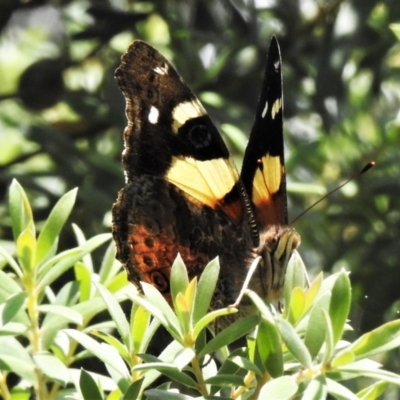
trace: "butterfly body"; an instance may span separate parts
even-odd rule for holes
[[[113,209],[113,233],[117,246],[117,257],[125,266],[130,280],[140,289],[140,280],[155,285],[170,302],[169,281],[170,269],[178,253],[183,258],[191,278],[199,276],[207,263],[219,255],[221,269],[218,285],[212,304],[213,308],[226,306],[234,302],[242,287],[249,268],[256,257],[261,256],[261,262],[248,286],[265,299],[276,300],[281,294],[287,262],[299,243],[299,237],[287,224],[286,189],[283,152],[282,113],[282,93],[279,48],[273,37],[260,101],[240,175],[230,160],[228,151],[220,135],[201,104],[167,60],[152,47],[141,41],[134,42],[123,57],[116,74],[119,85],[126,98],[128,125],[124,133],[125,148],[123,155],[127,184],[120,192]]]

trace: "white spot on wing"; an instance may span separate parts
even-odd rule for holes
[[[262,112],[262,118],[265,118],[266,114],[268,110],[268,101],[266,101],[265,106]]]
[[[276,61],[274,64],[275,71],[278,71],[280,63],[279,61]]]
[[[179,128],[185,124],[190,119],[206,115],[206,111],[201,104],[197,99],[193,99],[193,100],[185,102],[180,103],[172,110],[173,124],[172,128],[175,133],[177,132]]]
[[[148,119],[150,123],[155,124],[158,122],[159,115],[159,111],[156,107],[152,106],[149,113]]]
[[[166,64],[165,63],[163,67],[157,67],[153,69],[155,72],[161,75],[164,75],[168,73],[168,65]]]

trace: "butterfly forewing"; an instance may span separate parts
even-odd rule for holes
[[[241,179],[254,205],[257,221],[260,228],[273,224],[288,225],[287,211],[283,132],[283,100],[280,50],[277,40],[274,36],[270,44],[261,92],[257,108],[255,119],[245,153],[241,173]]]

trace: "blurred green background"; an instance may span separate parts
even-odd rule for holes
[[[289,212],[292,219],[371,160],[378,164],[375,168],[332,195],[303,216],[293,225],[303,238],[300,252],[311,274],[345,269],[351,272],[354,302],[352,324],[359,332],[371,329],[384,321],[398,317],[400,301],[400,4],[398,0],[378,1],[364,0],[344,1],[286,0],[164,1],[2,0],[0,7],[0,243],[12,248],[7,201],[7,190],[12,179],[17,178],[33,201],[36,221],[43,221],[59,196],[75,186],[79,187],[79,198],[70,222],[76,222],[89,237],[97,233],[110,231],[110,209],[124,180],[120,157],[122,149],[122,133],[126,124],[124,100],[113,76],[121,56],[133,39],[142,39],[153,45],[171,61],[201,100],[224,136],[238,167],[254,115],[270,37],[275,33],[281,45],[284,84],[286,160],[288,174]],[[61,248],[74,246],[72,232],[64,231]]]

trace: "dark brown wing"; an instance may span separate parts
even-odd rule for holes
[[[247,234],[246,225],[243,230],[244,211],[242,195],[238,187],[238,173],[229,160],[229,153],[220,135],[200,103],[167,60],[152,47],[141,41],[136,41],[129,48],[116,72],[118,83],[126,99],[128,124],[124,133],[125,147],[123,159],[128,185],[120,191],[118,199],[113,208],[113,232],[117,247],[117,257],[126,267],[130,280],[140,287],[139,281],[143,280],[153,284],[161,290],[168,299],[169,293],[169,276],[172,263],[179,251],[192,277],[200,273],[208,261],[221,254],[227,271],[231,265],[243,265],[245,256],[244,238]]]

